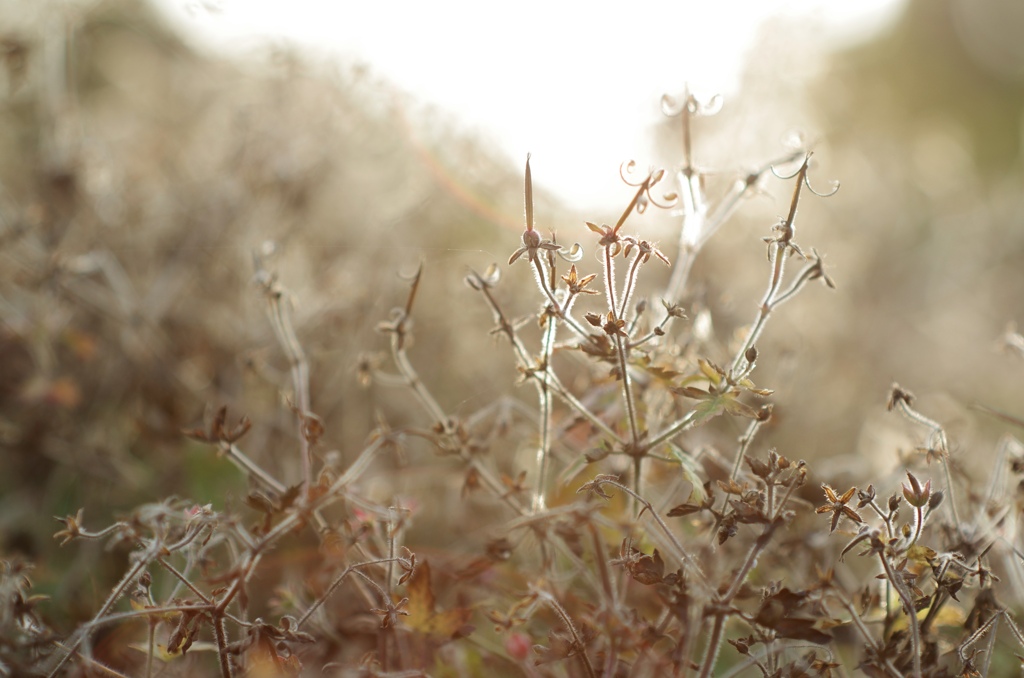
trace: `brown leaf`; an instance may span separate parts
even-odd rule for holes
[[[676,506],[670,510],[667,515],[670,517],[674,517],[690,515],[698,512],[704,509],[703,506],[687,503]]]
[[[454,608],[441,612],[436,611],[436,599],[432,587],[430,567],[427,561],[418,564],[414,573],[407,583],[407,590],[409,601],[405,609],[408,613],[405,622],[407,626],[425,635],[444,640],[451,639],[464,634],[473,610],[466,608]]]

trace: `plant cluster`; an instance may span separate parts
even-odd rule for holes
[[[613,225],[586,222],[587,241],[567,245],[538,225],[529,157],[524,170],[525,230],[506,264],[467,274],[465,283],[494,318],[490,332],[510,353],[520,383],[533,391],[534,406],[509,395],[467,411],[422,378],[412,348],[416,305],[426,273],[422,267],[411,277],[405,302],[376,327],[390,345],[386,356],[368,353],[359,359],[355,377],[409,397],[420,413],[398,426],[381,415],[362,448],[339,459],[324,444],[331,428],[310,395],[312,364],[292,315],[291,294],[259,255],[254,257],[256,279],[288,378],[284,396],[292,430],[292,448],[279,451],[300,469],[298,482],[288,483],[245,451],[248,437],[262,425],[221,405],[206,425],[182,433],[236,466],[250,488],[240,502],[220,497],[169,498],[140,505],[109,526],[90,527],[85,509],[61,518],[56,538],[72,547],[92,539],[129,552],[127,566],[86,623],[65,634],[47,624],[24,563],[6,562],[0,584],[0,671],[9,675],[159,676],[435,675],[698,676],[726,675],[971,677],[1006,672],[1024,639],[1015,617],[1021,602],[1001,581],[1024,582],[1016,494],[1024,472],[1024,447],[1009,435],[1002,443],[999,466],[982,492],[955,462],[945,428],[915,408],[913,394],[894,384],[887,406],[923,431],[921,447],[907,456],[904,482],[859,484],[840,493],[828,483],[811,482],[812,469],[788,450],[761,449],[757,434],[773,420],[772,391],[753,382],[765,329],[780,308],[817,283],[835,288],[818,252],[797,243],[798,208],[811,188],[812,153],[800,148],[744,175],[721,197],[710,199],[690,142],[692,119],[713,111],[688,93],[680,102],[664,100],[665,112],[681,120],[684,144],[679,168],[641,172],[630,162],[620,172],[634,194]],[[763,237],[768,281],[749,324],[731,341],[719,342],[707,327],[708,311],[689,287],[695,259],[744,199],[772,177],[792,185],[788,211]],[[486,517],[484,545],[462,558],[445,558],[417,540],[415,522],[428,497],[380,491],[394,468],[440,467],[466,510]],[[650,209],[678,209],[679,241],[668,248],[643,235],[639,217]],[[282,578],[268,586],[268,562],[297,552],[314,553],[307,563],[275,568]],[[659,291],[657,266],[670,270]]]

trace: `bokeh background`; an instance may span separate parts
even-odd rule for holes
[[[0,553],[37,561],[36,580],[71,620],[86,615],[120,566],[97,545],[57,550],[52,518],[85,507],[89,524],[101,524],[120,511],[171,494],[231,505],[246,493],[245,483],[228,463],[181,436],[223,403],[258,422],[245,441],[248,453],[287,479],[297,480],[291,413],[280,403],[287,372],[252,277],[254,251],[292,292],[299,335],[313,365],[312,407],[327,425],[325,455],[350,460],[384,411],[393,425],[420,422],[409,398],[378,385],[362,389],[355,373],[361,357],[387,348],[373,328],[406,298],[401,275],[425,264],[413,357],[445,406],[461,412],[508,394],[532,405],[533,392],[517,391],[512,356],[489,336],[490,314],[461,280],[468,270],[507,260],[522,231],[522,160],[443,109],[425,105],[365,64],[327,59],[277,40],[254,45],[242,58],[201,48],[159,9],[139,1],[6,2],[0,11]],[[760,26],[720,114],[696,121],[695,154],[713,198],[747,169],[781,154],[787,134],[801,133],[816,149],[815,186],[843,183],[835,197],[802,202],[797,241],[824,253],[838,290],[813,287],[778,312],[761,343],[757,383],[775,389],[776,417],[758,444],[811,462],[814,478],[840,485],[896,477],[920,435],[884,409],[889,386],[894,380],[918,394],[920,409],[950,427],[956,463],[982,478],[1008,425],[969,407],[977,403],[1024,416],[1021,356],[1005,349],[1003,337],[1013,323],[1024,323],[1024,61],[1022,9],[1013,0],[910,0],[874,32],[835,46],[811,19],[788,16]],[[767,276],[762,239],[787,208],[790,185],[770,177],[701,254],[686,301],[710,310],[715,334],[725,345],[754,316]],[[635,102],[643,144],[608,165],[601,200],[561,199],[535,167],[539,221],[566,242],[587,237],[582,221],[612,222],[631,194],[616,178],[618,160],[678,168],[683,156],[678,120],[657,118],[658,99]],[[458,478],[441,464],[393,470],[381,492],[404,492],[426,478],[456,490],[434,495],[439,515],[458,508]],[[658,239],[673,258],[679,217],[652,210],[629,228]],[[522,315],[537,310],[529,279],[513,268],[502,289],[510,309]],[[600,119],[602,106],[580,101],[577,116]],[[457,536],[435,536],[437,547],[452,549]],[[735,425],[716,422],[726,444]],[[691,77],[680,68],[675,96]]]

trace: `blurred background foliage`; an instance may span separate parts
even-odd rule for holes
[[[490,314],[461,282],[467,270],[507,260],[522,230],[522,168],[462,131],[450,117],[415,103],[363,66],[318,63],[288,47],[270,46],[245,63],[199,53],[140,1],[105,0],[86,4],[6,2],[0,4],[0,371],[0,547],[5,557],[19,554],[38,562],[37,580],[77,618],[93,607],[126,554],[54,547],[52,518],[85,506],[89,524],[170,494],[239,507],[247,489],[232,467],[182,436],[222,403],[258,423],[245,441],[247,453],[287,479],[296,480],[294,426],[280,394],[289,390],[286,368],[252,279],[255,252],[293,293],[297,326],[313,367],[312,406],[328,427],[323,454],[344,464],[383,415],[395,426],[413,416],[404,396],[357,384],[357,363],[385,346],[373,329],[406,294],[398,274],[427,265],[417,308],[417,359],[424,378],[455,412],[509,394],[532,402],[532,395],[515,391],[511,355],[488,335]],[[987,458],[1004,425],[967,408],[975,402],[1024,415],[1019,362],[998,349],[1008,323],[1022,320],[1024,238],[1021,148],[1024,62],[1006,26],[1024,27],[1013,1],[911,0],[898,22],[866,43],[834,53],[810,38],[814,26],[778,23],[767,26],[755,47],[740,93],[717,116],[697,121],[695,150],[713,196],[747,168],[779,155],[783,134],[802,128],[818,152],[813,181],[823,189],[835,178],[843,188],[833,199],[802,202],[797,241],[826,255],[839,291],[815,290],[783,308],[768,327],[755,380],[776,390],[776,417],[760,444],[809,461],[815,474],[837,486],[901,471],[900,454],[920,441],[884,408],[887,388],[894,379],[919,394],[921,410],[948,424],[956,442],[954,462]],[[789,186],[771,179],[711,244],[699,261],[685,306],[709,309],[723,347],[754,314],[767,276],[761,239],[787,207]],[[381,496],[416,488],[437,515],[457,515],[461,478],[422,458],[382,479]],[[582,220],[613,221],[616,214],[572,214],[552,196],[539,195],[541,228],[557,227],[561,241],[586,240]],[[678,121],[666,120],[636,159],[676,167],[681,161]],[[672,258],[679,226],[664,212],[630,225],[652,230]],[[515,313],[535,312],[532,291],[516,306],[515,287],[529,282],[516,270],[502,289]],[[420,537],[449,550],[467,535],[442,521],[449,534]],[[724,420],[715,424],[726,445],[738,428]]]

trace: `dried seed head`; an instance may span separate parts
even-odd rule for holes
[[[922,486],[916,477],[908,471],[907,475],[911,485],[902,484],[902,492],[905,499],[913,506],[917,508],[923,508],[929,504],[931,492],[931,481],[929,480]]]

